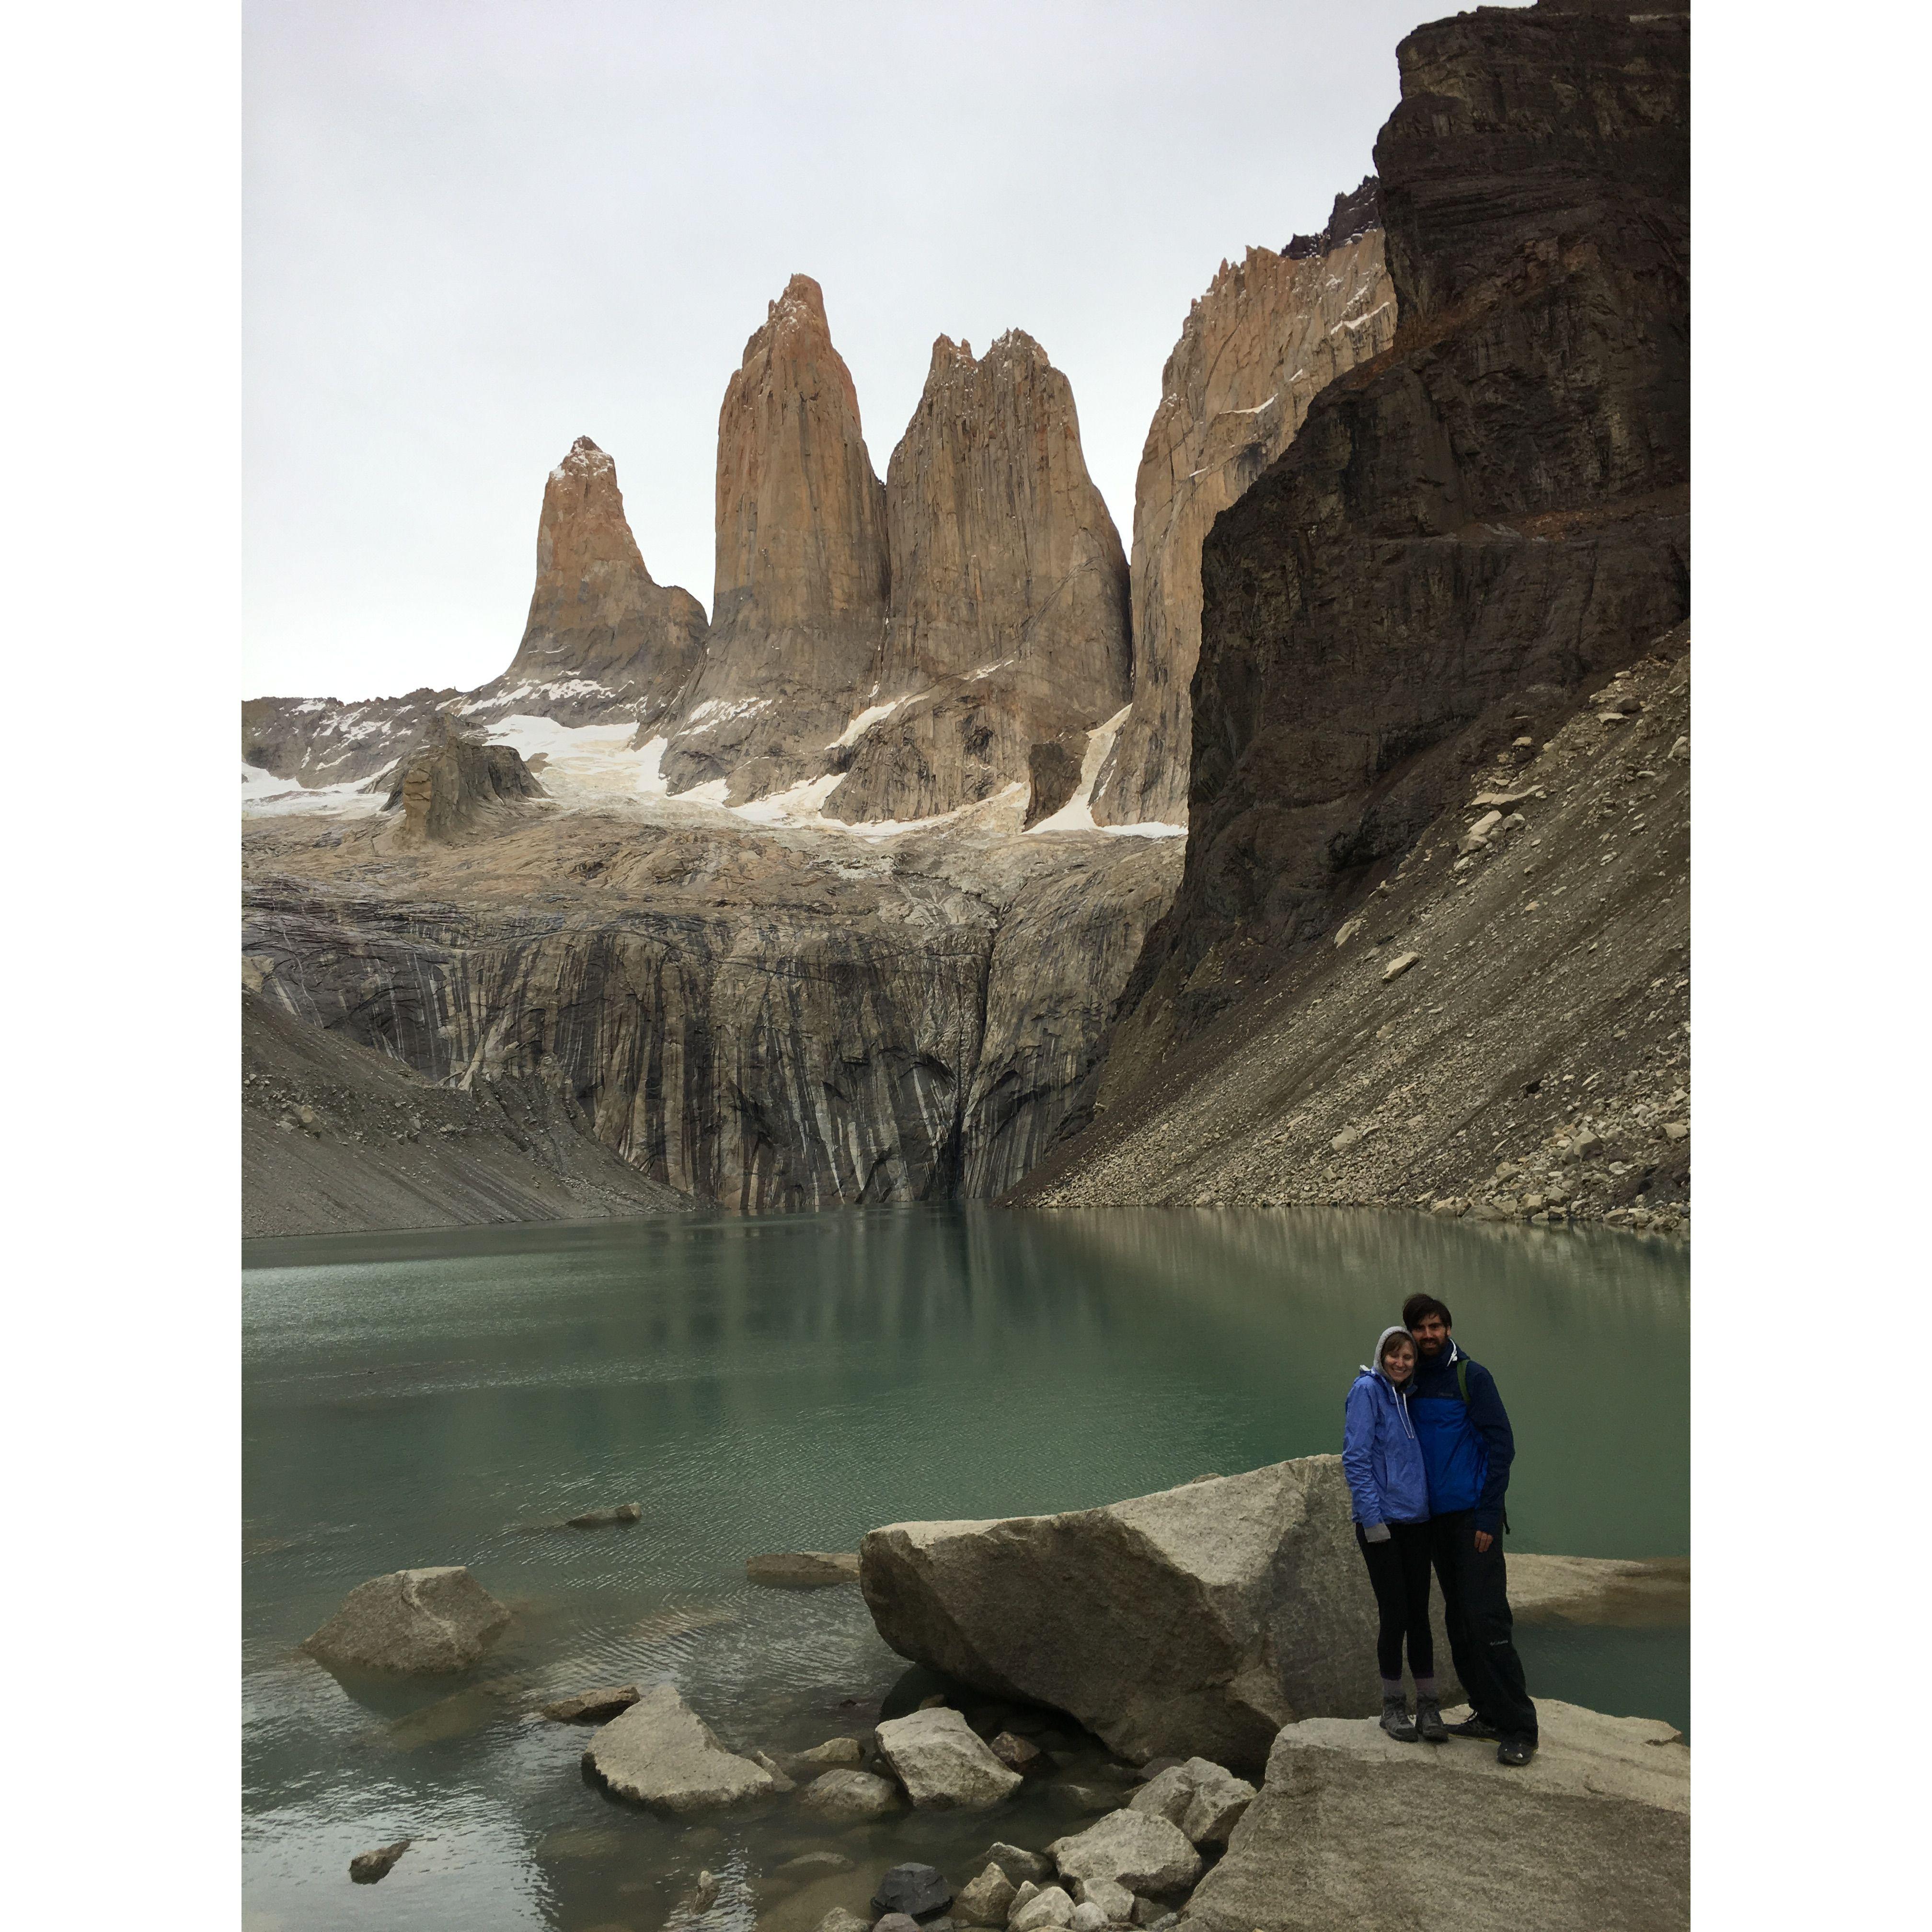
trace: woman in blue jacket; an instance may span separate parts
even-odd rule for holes
[[[1379,1614],[1378,1658],[1383,1696],[1382,1728],[1396,1740],[1443,1742],[1448,1737],[1438,1701],[1429,1612],[1430,1563],[1430,1507],[1424,1460],[1408,1406],[1416,1359],[1413,1340],[1406,1328],[1385,1328],[1376,1344],[1374,1367],[1364,1366],[1346,1396],[1342,1464],[1351,1492],[1357,1538],[1366,1564]],[[1414,1720],[1409,1718],[1401,1679],[1404,1636],[1418,1701]]]

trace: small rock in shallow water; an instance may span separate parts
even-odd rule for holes
[[[640,1686],[634,1684],[586,1690],[543,1706],[542,1716],[554,1721],[604,1724],[638,1701],[643,1693]]]
[[[302,1648],[328,1668],[353,1672],[437,1674],[457,1672],[472,1665],[508,1624],[511,1614],[462,1565],[449,1565],[400,1570],[368,1580],[351,1592],[334,1616],[305,1641]]]
[[[1045,1755],[1036,1744],[1011,1732],[1004,1731],[991,1738],[988,1747],[995,1756],[1012,1769],[1024,1774],[1048,1768],[1042,1762]]]
[[[914,1918],[931,1918],[944,1910],[953,1898],[952,1889],[938,1870],[928,1864],[908,1862],[891,1868],[883,1876],[871,1902],[875,1910],[884,1914],[904,1913]]]
[[[992,1845],[987,1855],[989,1862],[997,1864],[1017,1885],[1028,1881],[1042,1882],[1053,1875],[1054,1868],[1052,1861],[1044,1855],[1000,1841]]]
[[[373,1884],[384,1878],[410,1846],[412,1840],[406,1838],[376,1850],[356,1856],[350,1862],[350,1875],[352,1882],[359,1884]]]
[[[1023,1905],[1018,1905],[1008,1922],[1010,1932],[1045,1932],[1045,1928],[1070,1927],[1076,1910],[1070,1897],[1060,1886],[1054,1886],[1042,1888]]]
[[[859,1576],[859,1559],[856,1552],[791,1552],[756,1556],[747,1561],[746,1575],[751,1582],[772,1587],[804,1589],[827,1587],[856,1581]]]
[[[842,1906],[832,1908],[818,1923],[814,1932],[872,1932],[869,1921],[845,1908]]]
[[[997,1758],[956,1710],[935,1707],[880,1724],[878,1734],[880,1752],[904,1785],[914,1806],[922,1810],[984,1809],[1001,1802],[1021,1785],[1021,1777]]]
[[[920,1932],[919,1922],[907,1914],[901,1912],[884,1913],[876,1922],[872,1932]]]
[[[864,1762],[864,1748],[859,1738],[850,1737],[832,1738],[796,1755],[791,1761],[795,1766],[858,1766]]]
[[[566,1526],[580,1529],[637,1522],[641,1519],[641,1506],[635,1502],[628,1502],[605,1508],[585,1512],[567,1519]]]
[[[798,1801],[803,1808],[826,1818],[841,1821],[855,1821],[884,1816],[899,1809],[903,1802],[898,1788],[890,1780],[856,1769],[834,1768],[815,1778],[805,1786]]]
[[[727,1750],[672,1685],[660,1684],[596,1733],[583,1760],[585,1770],[616,1796],[678,1815],[741,1802],[772,1790],[772,1776],[762,1766]]]
[[[773,1791],[782,1794],[791,1792],[796,1788],[795,1780],[790,1777],[770,1754],[760,1749],[752,1749],[747,1754],[751,1760],[766,1771],[772,1778]]]
[[[706,1912],[716,1901],[722,1888],[722,1882],[718,1875],[707,1870],[700,1870],[698,1883],[691,1897],[692,1910],[698,1913]]]
[[[843,1855],[826,1850],[800,1854],[775,1867],[773,1875],[800,1880],[823,1874],[835,1874],[854,1869],[854,1861]]]
[[[1100,1910],[1102,1922],[1124,1923],[1130,1920],[1136,1900],[1130,1889],[1114,1881],[1097,1879],[1076,1880],[1073,1889],[1078,1906],[1093,1906]]]
[[[1076,1783],[1059,1783],[1047,1787],[1051,1800],[1058,1810],[1076,1816],[1096,1816],[1109,1811],[1116,1808],[1118,1793],[1102,1787]]]
[[[991,1863],[956,1896],[953,1908],[955,1918],[965,1924],[998,1928],[1006,1924],[1017,1889],[998,1863]]]

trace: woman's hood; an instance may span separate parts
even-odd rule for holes
[[[1369,1363],[1361,1365],[1363,1372],[1378,1375],[1384,1374],[1381,1366],[1382,1350],[1390,1336],[1400,1334],[1408,1339],[1409,1332],[1402,1324],[1396,1324],[1384,1328],[1378,1337]]]

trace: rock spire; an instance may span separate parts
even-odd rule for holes
[[[866,450],[854,382],[831,340],[819,284],[795,274],[748,344],[721,405],[716,477],[716,550],[712,626],[704,662],[662,762],[674,790],[724,777],[733,801],[760,795],[808,772],[873,682],[887,612],[889,574],[884,494]]]
[[[914,819],[946,812],[1027,779],[1034,746],[1084,734],[1126,704],[1130,645],[1127,565],[1115,526],[1085,466],[1071,385],[1037,342],[1018,329],[1001,336],[976,360],[968,343],[937,338],[923,393],[889,466],[886,496],[891,568],[891,615],[870,704],[893,707],[851,747],[849,772],[826,809],[848,819]]]
[[[568,724],[587,722],[613,711],[635,717],[646,731],[670,709],[701,659],[707,626],[702,605],[686,590],[656,584],[646,566],[626,518],[613,458],[587,436],[580,436],[547,478],[538,530],[536,578],[525,631],[510,667],[462,706],[464,716],[487,718],[522,711],[550,716]]]
[[[1294,436],[1315,395],[1346,370],[1385,350],[1394,338],[1396,310],[1378,225],[1318,254],[1311,246],[1326,238],[1295,237],[1299,256],[1252,247],[1238,264],[1226,263],[1192,308],[1163,371],[1161,400],[1146,439],[1136,482],[1132,572],[1133,705],[1095,785],[1093,815],[1100,823],[1186,822],[1191,741],[1190,690],[1201,644],[1201,548],[1216,517],[1238,499]],[[1352,228],[1375,215],[1372,178],[1350,196],[1338,196],[1333,228]]]

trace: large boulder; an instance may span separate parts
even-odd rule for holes
[[[1663,1932],[1688,1924],[1689,1752],[1672,1728],[1659,1720],[1610,1717],[1548,1699],[1538,1700],[1541,1747],[1527,1768],[1499,1766],[1492,1747],[1460,1742],[1432,1748],[1390,1740],[1373,1720],[1312,1720],[1285,1728],[1271,1753],[1262,1790],[1234,1832],[1227,1853],[1192,1894],[1184,1922],[1190,1932],[1348,1932],[1363,1925],[1427,1924],[1432,1932],[1488,1932],[1498,1925],[1532,1922],[1540,1932]],[[1402,1856],[1422,1830],[1428,1856]]]
[[[400,1570],[370,1580],[352,1591],[334,1615],[306,1640],[302,1648],[326,1666],[337,1671],[446,1675],[473,1666],[508,1625],[511,1613],[478,1582],[464,1565],[451,1565]]]
[[[726,1749],[673,1686],[661,1683],[596,1733],[582,1760],[585,1770],[614,1795],[674,1814],[688,1814],[739,1802],[772,1792],[776,1781],[764,1768]]]
[[[1349,1498],[1338,1456],[1301,1459],[1094,1509],[1000,1521],[903,1523],[872,1531],[861,1545],[861,1586],[880,1634],[900,1654],[1001,1697],[1048,1705],[1070,1713],[1125,1758],[1199,1755],[1244,1774],[1258,1773],[1280,1726],[1308,1716],[1355,1716],[1379,1712],[1374,1596],[1352,1532]],[[1436,1606],[1437,1671],[1447,1684],[1450,1660]]]
[[[1179,1828],[1160,1815],[1124,1809],[1112,1812],[1080,1833],[1055,1841],[1048,1848],[1064,1879],[1079,1881],[1106,1881],[1125,1886],[1130,1892],[1171,1892],[1192,1886],[1200,1876],[1203,1861]]]
[[[986,1809],[1004,1802],[1022,1782],[1021,1776],[1000,1761],[956,1710],[934,1706],[880,1724],[877,1730],[880,1751],[904,1785],[914,1806],[920,1809]]]

